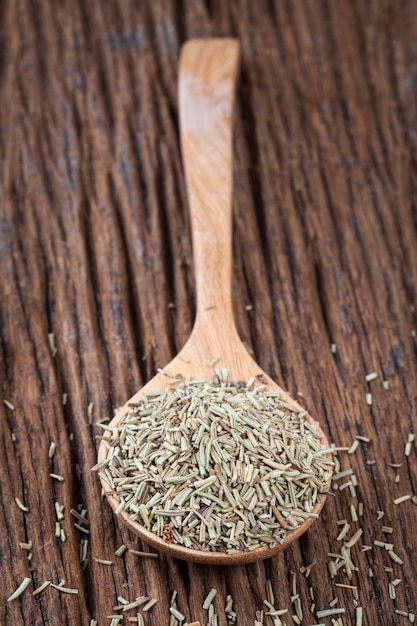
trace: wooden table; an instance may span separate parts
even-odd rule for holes
[[[400,2],[231,1],[67,2],[8,0],[1,13],[1,337],[1,497],[2,623],[16,626],[107,624],[120,595],[130,601],[141,595],[160,600],[144,617],[145,625],[168,625],[171,594],[177,591],[177,607],[189,622],[208,623],[203,601],[212,587],[218,590],[213,604],[219,626],[228,624],[224,609],[227,594],[232,596],[239,626],[253,625],[264,606],[266,580],[271,580],[275,609],[289,609],[280,619],[288,626],[295,623],[298,593],[306,624],[359,623],[354,601],[363,608],[363,625],[409,624],[408,613],[417,613],[415,576],[417,507],[411,498],[395,505],[395,498],[417,494],[416,442],[405,445],[416,424],[416,405],[417,141],[417,5],[411,0]],[[355,453],[338,452],[341,470],[352,468],[358,484],[353,490],[350,475],[340,479],[320,521],[286,552],[262,563],[231,569],[190,565],[161,555],[155,560],[130,553],[115,557],[118,546],[151,551],[119,524],[101,497],[98,479],[92,472],[101,431],[95,424],[121,404],[175,354],[190,334],[195,307],[189,221],[178,139],[177,64],[180,45],[187,37],[238,36],[243,49],[236,111],[234,179],[234,307],[239,334],[261,366],[319,419],[337,447],[359,444]],[[331,579],[328,552],[338,553],[359,528],[364,531],[350,551],[356,569],[349,578],[343,565]],[[75,528],[71,508],[88,510],[89,534]],[[45,581],[62,581],[78,595],[48,587],[34,598],[31,592]],[[323,618],[311,611],[313,596],[316,612],[328,608],[334,597],[346,612]],[[26,576],[32,580],[17,601],[5,602]],[[404,564],[399,564],[374,540],[390,543]],[[79,541],[88,539],[86,563],[80,565]],[[344,539],[338,540],[341,518],[351,524]],[[58,529],[55,503],[65,506]],[[49,459],[50,442],[57,444],[53,457]],[[33,542],[29,551],[18,545]]]

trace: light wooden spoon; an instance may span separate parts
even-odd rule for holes
[[[166,371],[200,380],[212,380],[215,369],[208,364],[217,354],[220,358],[215,367],[228,368],[229,380],[244,381],[259,375],[265,378],[269,389],[278,390],[284,400],[299,411],[301,407],[262,371],[250,356],[239,338],[234,322],[231,293],[232,241],[231,225],[232,205],[231,199],[232,181],[232,114],[240,44],[234,39],[189,40],[181,49],[179,73],[179,103],[182,152],[190,207],[197,296],[197,312],[194,328],[186,344],[180,352],[166,367]],[[251,551],[244,551],[230,555],[219,552],[205,552],[170,543],[151,532],[122,512],[120,516],[132,531],[157,549],[183,560],[223,565],[247,563],[267,558],[284,549],[308,529],[314,518],[309,518],[273,548],[264,547]],[[129,409],[128,403],[137,403],[147,391],[165,388],[171,380],[163,374],[159,373],[135,394],[110,422],[110,426],[117,427]],[[102,480],[102,486],[113,509],[119,505],[106,481]],[[328,448],[328,441],[314,420],[308,414],[305,418],[313,424],[321,435],[321,442]],[[106,459],[108,448],[101,442],[98,457],[99,463]],[[314,509],[317,514],[324,504],[324,496]]]

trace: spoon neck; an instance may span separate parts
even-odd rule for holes
[[[235,325],[230,292],[224,290],[220,292],[213,292],[204,288],[200,292],[197,288],[197,309],[193,332],[202,335],[212,335],[220,338],[226,335],[237,335],[237,331]]]
[[[198,309],[193,329],[188,341],[188,345],[193,347],[194,353],[200,355],[204,355],[204,359],[208,364],[212,358],[216,356],[226,359],[227,363],[231,362],[240,355],[244,361],[247,354],[243,347],[234,322],[233,312],[230,306],[223,303],[218,300],[215,305],[206,309],[202,307]]]
[[[212,324],[215,318],[220,318],[233,324],[232,296],[231,292],[232,256],[231,203],[229,198],[224,200],[223,204],[210,207],[207,211],[201,208],[192,212],[192,233],[196,291],[196,323],[200,324],[210,319]],[[194,206],[200,205],[197,199]]]

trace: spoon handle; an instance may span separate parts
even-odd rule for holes
[[[239,42],[235,39],[202,39],[188,41],[182,46],[179,69],[179,99],[181,144],[190,211],[197,298],[197,312],[194,330],[205,327],[207,323],[234,326],[231,296],[232,242],[232,141],[233,105],[239,54]]]

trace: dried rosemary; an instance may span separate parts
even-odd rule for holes
[[[308,518],[317,516],[313,509],[329,486],[333,464],[328,457],[331,451],[321,444],[319,432],[305,418],[306,413],[285,402],[277,392],[268,392],[263,385],[253,386],[254,380],[244,383],[227,382],[227,375],[217,382],[200,381],[182,382],[173,387],[148,393],[137,405],[132,406],[119,425],[106,433],[107,459],[96,468],[103,480],[107,481],[119,503],[115,513],[124,512],[132,519],[166,540],[192,549],[233,553],[265,546],[273,547]]]

